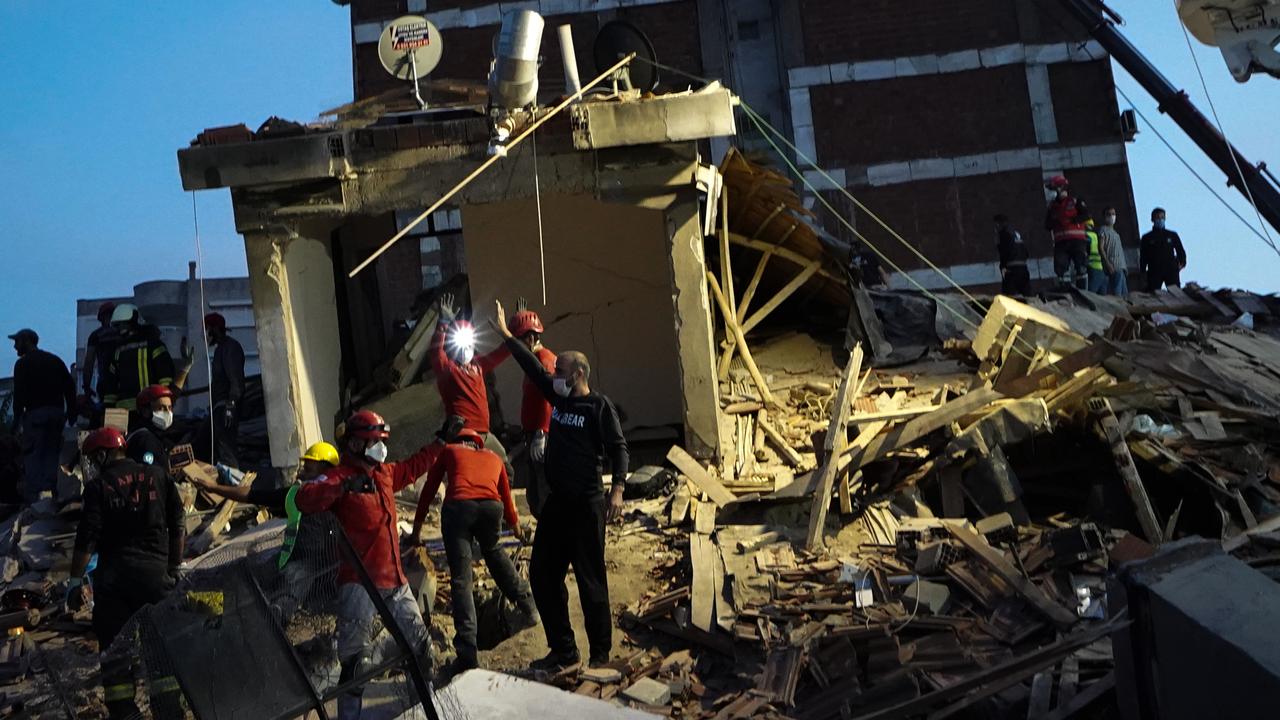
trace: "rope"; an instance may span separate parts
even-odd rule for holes
[[[541,203],[540,182],[538,170],[538,157],[535,132],[530,138],[532,153],[536,211],[537,213],[538,235],[542,304],[545,308],[547,301],[545,266],[545,255],[543,237],[543,224]]]
[[[1266,236],[1265,240],[1270,247],[1280,255],[1280,250],[1274,242],[1257,206],[1250,186],[1243,174],[1236,151],[1228,138],[1205,80],[1203,72],[1193,48],[1186,25],[1180,22],[1182,33],[1197,72],[1202,87],[1214,118],[1215,123],[1233,161],[1233,165],[1254,210],[1261,227]],[[1174,5],[1176,13],[1177,6],[1175,1]]]

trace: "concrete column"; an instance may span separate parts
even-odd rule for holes
[[[245,243],[269,433],[272,466],[283,468],[293,467],[305,448],[315,442],[333,439],[334,414],[339,410],[339,373],[341,357],[332,261],[328,241],[302,237],[283,228],[245,232]]]
[[[666,210],[679,354],[678,362],[683,391],[686,449],[697,458],[716,458],[720,455],[719,400],[709,294],[705,278],[704,240],[697,194],[690,190],[681,193],[678,199]]]

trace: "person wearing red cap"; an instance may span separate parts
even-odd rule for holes
[[[170,434],[174,419],[173,408],[174,392],[166,385],[151,385],[141,391],[136,398],[137,411],[139,424],[126,436],[127,448],[127,455],[136,462],[159,467],[168,473],[170,452],[175,444]]]
[[[1044,186],[1056,194],[1049,204],[1046,213],[1045,228],[1051,232],[1054,243],[1054,271],[1060,287],[1069,287],[1073,283],[1082,290],[1087,288],[1088,241],[1086,221],[1090,218],[1086,203],[1071,192],[1068,180],[1062,175],[1051,178]]]
[[[444,403],[446,414],[463,417],[466,427],[480,433],[486,447],[494,452],[507,464],[507,455],[504,447],[491,431],[489,403],[485,375],[491,372],[511,355],[503,345],[484,355],[476,356],[477,331],[469,321],[458,318],[454,295],[446,293],[439,300],[439,321],[429,347],[428,354],[438,390]]]
[[[212,446],[210,456],[214,463],[238,468],[237,448],[240,413],[245,384],[245,357],[242,345],[228,333],[226,319],[219,313],[213,312],[206,315],[204,319],[207,342],[213,349],[210,364],[210,401],[209,421],[212,425]],[[210,434],[206,432],[201,435],[207,438]]]
[[[77,529],[68,585],[68,601],[74,610],[93,598],[93,630],[98,640],[100,652],[105,652],[137,609],[160,600],[172,588],[182,560],[185,529],[183,504],[171,479],[159,468],[138,463],[126,457],[126,442],[119,430],[104,427],[91,433],[81,446],[92,470],[84,489],[82,516]],[[104,695],[110,718],[138,717],[133,676],[128,656],[115,653],[103,659],[101,672]],[[159,716],[162,709],[181,709],[177,685],[168,677],[169,682],[148,682],[153,710]],[[96,552],[99,558],[91,591],[85,576],[90,558]]]
[[[103,374],[106,370],[107,360],[113,356],[118,337],[111,325],[111,317],[116,307],[116,302],[107,301],[100,304],[97,313],[98,327],[91,332],[87,340],[81,371],[81,384],[84,394],[89,397],[101,397],[101,390],[103,382]],[[96,385],[93,382],[96,369],[98,375]]]
[[[483,440],[476,431],[464,428],[443,451],[428,475],[418,502],[411,538],[418,543],[427,512],[442,481],[447,481],[445,498],[441,513],[441,532],[450,571],[452,607],[455,630],[454,644],[457,656],[450,675],[478,667],[477,624],[472,585],[473,539],[500,592],[520,609],[524,621],[521,629],[537,624],[537,613],[528,584],[521,579],[509,557],[498,545],[500,527],[503,519],[519,540],[524,538],[505,467],[497,455],[483,447]]]
[[[547,433],[550,427],[552,407],[537,386],[529,377],[525,376],[522,382],[522,397],[520,417],[526,450],[521,469],[527,492],[526,498],[531,512],[535,518],[540,516],[542,506],[550,492],[545,473],[545,456]],[[528,309],[524,298],[519,298],[515,315],[507,322],[512,335],[529,348],[548,373],[555,373],[556,354],[542,345],[541,339],[545,329],[537,312]]]
[[[401,560],[395,494],[429,471],[444,448],[444,442],[460,429],[461,421],[450,417],[434,441],[403,461],[389,463],[386,441],[390,436],[390,426],[375,411],[360,410],[347,418],[339,446],[342,462],[319,479],[299,487],[294,503],[303,514],[332,512],[343,529],[354,550],[411,646],[426,666],[430,666],[430,643],[420,609],[407,583]],[[338,568],[337,648],[344,682],[354,677],[365,664],[378,661],[378,648],[373,647],[376,630],[374,602],[361,584],[359,570],[344,561]],[[344,720],[360,717],[363,690],[360,686],[340,696],[338,718]]]

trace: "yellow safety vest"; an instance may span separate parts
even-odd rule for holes
[[[1099,236],[1095,231],[1091,230],[1085,231],[1089,241],[1089,248],[1087,261],[1087,265],[1089,269],[1101,271],[1104,269],[1100,252],[1099,241]]]

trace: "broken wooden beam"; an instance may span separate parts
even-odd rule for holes
[[[988,387],[982,387],[944,404],[938,409],[914,419],[876,438],[865,449],[851,448],[848,453],[851,470],[855,470],[897,449],[913,443],[929,433],[949,425],[957,419],[982,408],[1003,397],[1002,393]]]
[[[854,348],[846,365],[839,388],[834,396],[832,413],[824,443],[824,458],[818,474],[818,481],[810,514],[810,519],[805,547],[812,552],[823,545],[823,532],[835,479],[840,467],[840,457],[846,442],[848,419],[851,413],[851,399],[859,380],[863,358],[863,348],[859,343]]]
[[[724,507],[736,501],[737,497],[715,479],[690,455],[678,446],[672,446],[667,455],[667,460],[673,464],[719,507]]]
[[[1037,585],[1026,577],[1011,563],[980,536],[973,531],[958,523],[948,523],[946,527],[954,537],[966,547],[973,555],[1013,588],[1019,595],[1060,628],[1068,628],[1078,620],[1077,614],[1056,601]]]
[[[769,422],[762,411],[757,420],[758,427],[762,430],[766,437],[775,447],[784,461],[793,468],[799,468],[803,463],[803,458]]]
[[[760,393],[762,401],[773,406],[776,402],[756,364],[745,339],[745,335],[724,295],[714,274],[707,272],[706,277],[720,310],[726,327],[734,339],[750,374]]]
[[[1126,490],[1133,504],[1139,523],[1148,542],[1156,546],[1163,542],[1162,530],[1122,432],[1119,423],[1108,401],[1104,398],[1098,398],[1090,405],[1098,415],[1098,425],[1101,436],[1109,445]]]

